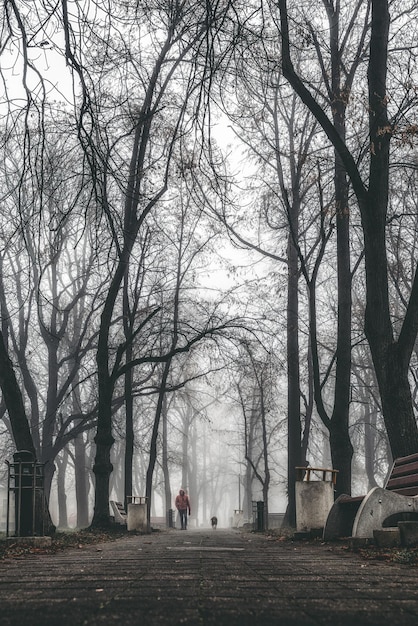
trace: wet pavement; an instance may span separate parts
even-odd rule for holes
[[[251,626],[260,625],[311,626],[418,625],[418,570],[412,567],[363,560],[354,553],[344,551],[339,545],[272,540],[261,534],[218,529],[212,530],[165,531],[139,536],[128,536],[113,542],[73,549],[50,555],[41,554],[9,559],[0,562],[0,626],[36,626],[151,625]]]

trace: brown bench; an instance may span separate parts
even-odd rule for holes
[[[367,495],[354,497],[344,494],[339,496],[330,511],[324,528],[323,539],[329,541],[341,537],[364,537],[373,538],[373,531],[396,526],[398,521],[407,520],[418,520],[418,452],[395,460],[384,488],[376,487],[369,491]]]

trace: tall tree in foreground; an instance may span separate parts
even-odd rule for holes
[[[367,77],[369,121],[368,133],[369,147],[369,164],[367,185],[363,180],[357,161],[333,122],[297,73],[292,63],[289,26],[289,13],[286,0],[279,0],[278,5],[280,13],[282,41],[282,66],[284,75],[316,118],[338,154],[349,177],[359,205],[364,239],[366,286],[365,332],[370,346],[381,398],[383,414],[393,456],[397,457],[418,451],[418,431],[415,419],[408,375],[409,364],[418,329],[418,274],[416,269],[400,332],[395,336],[389,296],[388,265],[386,246],[386,231],[389,193],[390,189],[390,151],[391,141],[396,131],[396,116],[390,120],[387,112],[391,96],[387,92],[388,44],[390,27],[389,0],[372,0],[371,31]],[[410,127],[403,132],[412,132]]]
[[[351,298],[352,284],[350,254],[350,233],[349,186],[346,173],[338,151],[334,149],[334,194],[336,233],[337,279],[337,337],[335,355],[335,376],[333,406],[329,411],[324,400],[324,379],[320,380],[316,315],[311,311],[310,331],[313,359],[314,392],[315,402],[319,415],[329,432],[331,455],[333,467],[339,471],[336,491],[337,495],[344,493],[351,494],[351,468],[353,449],[349,433],[349,414],[350,402],[352,307]],[[369,18],[368,10],[358,20],[358,25],[353,18],[359,15],[359,11],[362,0],[353,3],[353,12],[347,26],[343,28],[340,3],[322,0],[327,14],[329,29],[330,72],[326,71],[327,65],[318,42],[315,31],[311,30],[326,92],[326,96],[331,108],[333,124],[342,141],[346,141],[346,130],[348,99],[362,56]]]

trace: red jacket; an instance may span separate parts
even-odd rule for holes
[[[190,502],[189,498],[186,494],[182,495],[178,494],[175,500],[175,505],[178,511],[179,510],[187,510],[187,508],[189,512],[189,516],[191,513]]]

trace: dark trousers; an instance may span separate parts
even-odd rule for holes
[[[186,529],[187,527],[187,509],[183,510],[179,510],[179,513],[181,525],[181,529]]]

